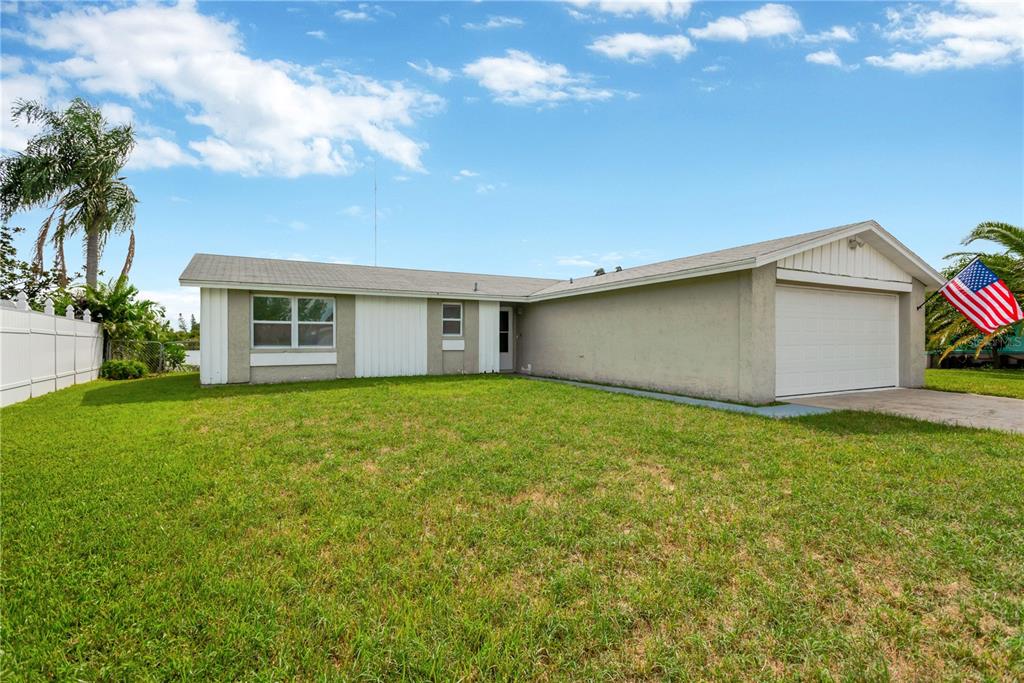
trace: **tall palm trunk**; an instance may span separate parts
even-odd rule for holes
[[[98,277],[99,247],[100,238],[98,230],[88,230],[87,234],[86,257],[86,283],[88,287],[96,287]]]

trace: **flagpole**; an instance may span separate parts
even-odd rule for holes
[[[945,285],[940,288],[927,297],[923,303],[917,306],[916,310],[919,310],[923,307],[932,299],[939,294],[940,294]],[[966,265],[955,275],[950,279],[954,279],[976,261],[977,261],[981,258],[979,254]],[[949,281],[948,279],[946,285]]]

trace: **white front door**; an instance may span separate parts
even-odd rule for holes
[[[898,386],[898,300],[896,295],[779,285],[776,289],[776,393],[778,397]]]
[[[499,311],[499,367],[501,371],[510,371],[514,370],[514,320],[513,309],[510,307],[501,307]]]

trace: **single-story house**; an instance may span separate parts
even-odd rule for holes
[[[474,274],[196,254],[179,278],[182,285],[201,288],[201,383],[254,383],[361,377],[508,372],[630,386],[746,403],[763,403],[790,396],[874,388],[922,386],[926,359],[924,313],[915,307],[944,282],[938,273],[873,220],[703,254],[566,280]]]

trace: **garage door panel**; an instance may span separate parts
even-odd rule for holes
[[[779,286],[776,290],[776,395],[781,397],[802,394],[896,386],[898,382],[898,314],[897,299],[894,295],[855,292],[804,287]]]

